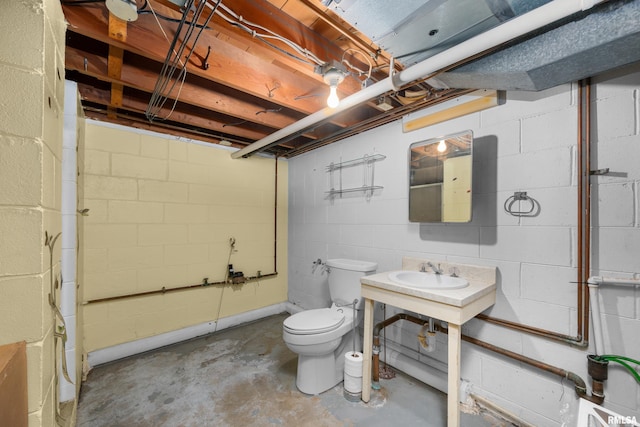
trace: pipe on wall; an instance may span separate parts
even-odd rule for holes
[[[577,328],[576,337],[520,323],[492,317],[484,314],[479,314],[475,318],[494,324],[561,342],[576,347],[587,348],[589,335],[589,295],[586,278],[590,273],[590,253],[591,191],[589,182],[590,172],[590,160],[591,106],[590,102],[591,92],[590,79],[583,79],[578,84],[578,91],[577,166],[577,231],[576,235],[577,259],[577,308],[576,312],[577,322]]]
[[[396,90],[405,85],[426,78],[431,75],[454,64],[493,48],[579,12],[586,10],[605,0],[555,0],[463,42],[390,76],[343,99],[337,108],[324,108],[253,143],[231,154],[232,158],[237,159],[249,156],[277,144],[282,140],[296,133],[310,128],[327,119],[377,97],[387,92]]]
[[[579,397],[586,399],[597,404],[601,404],[604,400],[603,387],[602,381],[593,380],[593,391],[591,395],[588,394],[586,384],[582,378],[573,372],[557,367],[521,354],[516,353],[464,334],[460,334],[462,340],[507,357],[544,371],[557,375],[574,383],[574,390]],[[380,345],[379,340],[379,336],[380,330],[394,323],[399,320],[406,320],[421,325],[427,322],[427,321],[406,313],[399,313],[376,324],[374,328],[374,347]],[[374,382],[379,381],[379,374],[376,361],[379,357],[379,353],[374,352],[374,359],[372,376]],[[439,325],[435,325],[435,330],[448,335],[448,329]]]
[[[164,287],[160,289],[130,294],[119,295],[115,296],[95,299],[83,302],[83,305],[98,303],[108,302],[125,299],[163,294],[211,286],[232,285],[231,281],[223,281],[209,282],[208,278],[204,278],[202,283],[168,288]],[[278,201],[278,158],[276,155],[275,159],[274,182],[274,262],[273,273],[261,274],[254,276],[245,277],[245,283],[260,280],[266,278],[278,276],[277,265],[277,241]]]
[[[604,285],[635,286],[640,285],[640,279],[629,279],[607,278],[600,276],[592,276],[587,280],[591,304],[590,305],[592,315],[593,327],[594,349],[596,355],[605,354],[610,354],[610,350],[605,343],[600,310],[599,299],[599,286]]]
[[[130,294],[119,295],[110,297],[100,298],[86,301],[82,304],[84,305],[107,302],[118,300],[140,297],[170,293],[180,291],[184,291],[192,289],[200,289],[206,287],[215,286],[234,285],[228,281],[208,282],[208,278],[204,278],[202,283],[190,285],[169,288],[163,287],[160,289]],[[279,273],[275,272],[274,273],[264,274],[256,276],[245,277],[245,283],[271,277],[275,277]]]
[[[518,361],[561,377],[574,383],[574,389],[578,397],[586,399],[597,404],[601,404],[604,399],[604,395],[600,394],[601,391],[594,379],[594,391],[590,396],[587,392],[586,384],[583,379],[573,372],[553,366],[538,360],[493,345],[469,336],[463,334],[461,337],[462,340]],[[446,329],[438,326],[437,330],[444,333],[449,333]]]

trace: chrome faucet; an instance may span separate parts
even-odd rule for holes
[[[439,275],[443,273],[443,271],[440,266],[440,264],[438,264],[438,267],[435,266],[430,262],[425,263],[433,270],[435,274]]]

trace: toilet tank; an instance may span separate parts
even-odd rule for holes
[[[362,299],[360,289],[360,279],[361,277],[375,273],[378,263],[358,260],[344,259],[328,259],[326,264],[329,268],[328,280],[331,298],[334,303],[343,304],[352,303],[354,299],[358,299],[358,306],[362,307]]]

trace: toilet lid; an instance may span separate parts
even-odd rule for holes
[[[303,311],[288,317],[284,322],[284,327],[289,332],[293,334],[312,334],[328,332],[337,328],[344,322],[345,318],[343,313],[327,308]]]

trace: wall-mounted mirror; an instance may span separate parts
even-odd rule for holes
[[[469,130],[460,133],[418,142],[411,145],[409,152],[409,221],[414,222],[471,222],[472,208],[472,170],[473,132]]]

